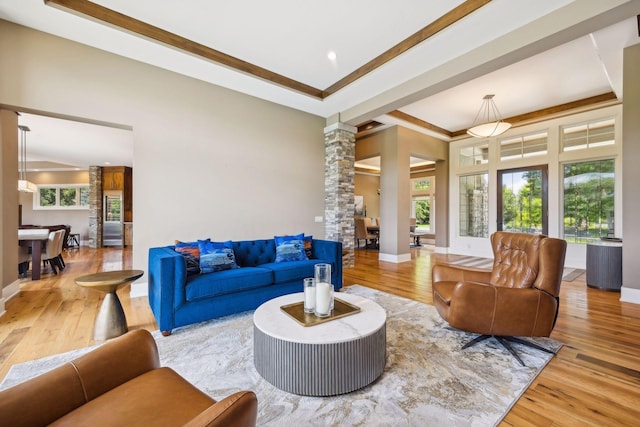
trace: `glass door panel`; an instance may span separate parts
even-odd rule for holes
[[[498,219],[497,230],[514,231],[535,234],[547,234],[548,217],[547,212],[547,165],[498,171],[498,186],[500,190],[498,194]]]

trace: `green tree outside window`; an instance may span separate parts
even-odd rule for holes
[[[60,188],[60,206],[76,206],[76,202],[77,188]]]
[[[57,202],[57,195],[56,188],[40,188],[39,190],[40,206],[47,207],[56,206]]]

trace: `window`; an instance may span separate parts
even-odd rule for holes
[[[459,232],[460,236],[477,237],[488,237],[488,222],[489,217],[488,200],[488,173],[464,176],[459,177],[459,208],[460,212],[459,217]]]
[[[574,125],[566,126],[562,127],[562,147],[563,151],[570,151],[595,148],[615,144],[615,119],[611,118]]]
[[[505,139],[500,141],[500,161],[519,159],[547,154],[547,132],[521,136]]]
[[[435,211],[435,177],[429,177],[413,179],[411,182],[411,216],[416,218],[416,228],[425,232],[435,233],[434,217],[430,214]]]
[[[480,143],[475,145],[461,148],[459,151],[459,162],[460,166],[471,166],[480,164],[484,164],[488,163],[488,143]]]
[[[565,239],[572,243],[586,243],[590,241],[597,240],[601,237],[614,236],[614,201],[615,167],[613,159],[568,163],[563,166],[564,192],[563,196],[564,206],[563,230]]]
[[[34,209],[88,209],[89,207],[89,195],[90,193],[89,186],[85,184],[71,184],[67,185],[39,185],[34,198]]]
[[[547,200],[548,190],[548,176],[547,165],[540,165],[523,168],[504,170],[498,170],[498,189],[497,199],[498,203],[497,216],[497,231],[515,231],[536,234],[548,234]]]

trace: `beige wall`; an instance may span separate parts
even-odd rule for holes
[[[640,44],[624,49],[623,110],[623,196],[623,233],[624,237],[623,248],[623,277],[622,300],[640,303],[640,264],[637,259],[637,255],[640,251],[640,192],[638,185],[640,178],[640,119]]]
[[[0,109],[0,140],[2,144],[0,155],[1,172],[0,177],[0,186],[2,193],[0,200],[0,219],[2,223],[0,230],[0,275],[2,281],[2,288],[12,283],[17,277],[18,243],[18,234],[17,230],[18,218],[18,192],[17,188],[18,168],[18,135],[17,128],[18,118],[16,114],[10,111]],[[0,293],[0,315],[4,310],[2,294]]]
[[[47,225],[67,224],[71,226],[71,232],[80,234],[80,240],[88,240],[89,220],[89,209],[39,210],[33,210],[33,201],[36,196],[32,193],[19,193],[19,202],[22,206],[22,224]],[[88,171],[63,171],[59,172],[29,172],[27,175],[28,180],[36,184],[89,184],[89,175]]]
[[[324,119],[111,54],[0,20],[0,104],[129,126],[133,129],[134,149],[133,180],[135,222],[133,267],[146,270],[148,247],[170,244],[176,239],[185,240],[208,237],[216,240],[268,238],[276,234],[303,232],[324,238],[324,224],[314,222],[314,217],[324,215]]]
[[[380,259],[403,261],[409,252],[409,239],[405,238],[409,227],[410,205],[410,176],[409,165],[410,155],[437,162],[437,167],[448,171],[448,143],[415,131],[397,126],[393,126],[382,131],[362,137],[356,141],[356,160],[381,155],[381,171],[379,188],[381,189],[379,214],[383,227],[387,230],[393,229],[393,232],[380,233]],[[436,218],[440,219],[436,227],[436,242],[446,246],[448,232],[448,221],[441,220],[447,217],[448,206],[446,196],[448,189],[448,178],[445,173],[438,174],[436,169],[436,194],[442,193],[443,201],[436,204]],[[360,191],[358,184],[362,178],[356,177],[356,194]],[[367,216],[374,216],[368,209]]]
[[[378,174],[362,173],[356,173],[354,178],[355,194],[363,196],[366,210],[366,216],[372,218],[380,217],[380,197],[378,194],[378,190],[380,187],[380,178]]]

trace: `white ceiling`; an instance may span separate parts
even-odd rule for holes
[[[0,0],[0,18],[10,21],[324,117],[339,113],[354,125],[373,119],[390,124],[402,124],[447,140],[451,139],[385,115],[395,109],[451,132],[470,126],[485,94],[492,93],[503,117],[510,117],[613,91],[620,100],[622,92],[622,48],[639,42],[636,14],[640,12],[640,0],[494,0],[327,98],[319,99],[275,84],[48,5],[42,0]],[[212,2],[205,0],[139,0],[135,1],[97,0],[93,2],[315,88],[324,90],[464,2],[460,0],[428,2],[421,0],[331,0],[304,3],[294,0]],[[28,137],[29,160],[50,161],[80,168],[109,161],[128,165],[132,164],[132,132],[110,128],[35,117],[24,114],[19,121],[32,129]],[[337,53],[335,62],[326,58],[329,51]]]

